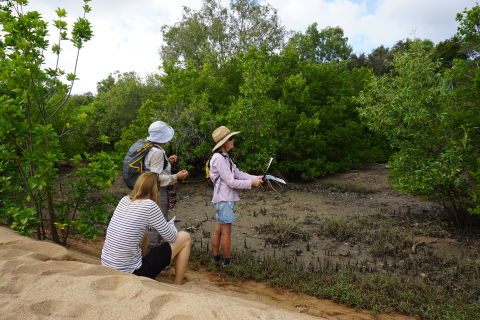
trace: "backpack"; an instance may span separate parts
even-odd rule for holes
[[[214,187],[214,184],[211,179],[210,174],[210,160],[207,160],[205,166],[205,175],[206,181],[208,186],[213,187]],[[218,180],[218,177],[217,178]]]
[[[129,149],[124,159],[123,164],[123,178],[127,186],[131,189],[133,189],[133,187],[140,174],[149,170],[144,167],[144,161],[145,157],[152,147],[156,147],[153,143],[142,140],[137,140]],[[167,161],[164,161],[164,170],[168,164]]]

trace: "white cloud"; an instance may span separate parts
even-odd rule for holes
[[[449,38],[456,33],[457,23],[455,19],[455,14],[475,5],[477,0],[377,0],[372,11],[366,8],[371,7],[371,3],[367,6],[367,0],[358,0],[354,2],[347,0],[314,1],[310,0],[267,0],[273,7],[277,8],[282,21],[288,28],[298,31],[305,31],[306,27],[316,21],[320,29],[329,26],[338,26],[342,27],[351,44],[356,52],[369,52],[374,48],[383,45],[390,47],[398,41],[403,39],[412,37],[427,38],[435,42],[441,41]]]
[[[201,8],[201,0],[163,1],[93,1],[89,4],[94,8],[87,16],[93,26],[94,37],[85,46],[81,51],[77,68],[77,74],[80,80],[75,83],[73,93],[95,92],[97,82],[105,78],[111,73],[117,71],[123,72],[135,71],[142,75],[155,72],[160,64],[160,58],[158,52],[162,42],[160,29],[165,24],[172,24],[181,19],[183,6],[187,5],[195,9]],[[40,11],[46,20],[50,21],[55,18],[54,10],[58,7],[65,8],[69,14],[67,20],[70,26],[82,12],[81,7],[83,1],[38,0],[31,3],[27,8]],[[66,42],[61,55],[61,67],[67,72],[73,72],[76,53],[76,49]],[[54,60],[51,55],[47,61],[48,66],[54,65]],[[51,34],[57,34],[52,30]]]
[[[290,30],[305,32],[308,25],[317,22],[320,29],[329,26],[341,26],[356,52],[368,52],[382,44],[389,47],[399,40],[411,37],[427,38],[436,42],[449,38],[455,34],[457,25],[455,15],[466,7],[470,8],[475,5],[476,0],[373,0],[307,0],[263,0],[262,3],[268,3],[277,9],[282,23]],[[163,24],[171,25],[180,20],[184,5],[196,10],[201,7],[202,0],[145,0],[129,1],[125,0],[107,1],[94,0],[89,4],[94,8],[87,17],[93,24],[94,38],[81,49],[77,76],[81,79],[74,85],[74,93],[95,92],[97,82],[105,78],[111,73],[117,70],[121,72],[135,71],[142,75],[157,71],[160,64],[158,51],[162,42],[160,29]],[[54,10],[58,7],[64,8],[69,12],[68,21],[70,26],[81,13],[82,0],[33,0],[27,9],[40,11],[48,22],[54,18]],[[62,67],[68,72],[73,72],[75,49],[70,46],[62,51],[61,60]],[[225,5],[229,0],[221,0]],[[53,64],[53,60],[47,60],[49,64]]]

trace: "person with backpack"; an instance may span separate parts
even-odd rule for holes
[[[210,178],[214,186],[212,201],[216,212],[216,222],[212,236],[213,259],[216,264],[228,265],[231,261],[231,238],[232,224],[236,219],[234,211],[235,202],[240,200],[236,189],[250,189],[253,187],[258,187],[263,183],[262,176],[256,176],[240,171],[233,162],[228,153],[234,146],[234,136],[241,132],[231,132],[226,126],[221,126],[213,131],[212,138],[216,144],[212,150],[213,154],[209,162]],[[220,255],[220,246],[222,250],[223,258]]]
[[[167,222],[159,208],[158,187],[158,178],[156,173],[146,172],[139,176],[130,195],[123,197],[118,204],[109,223],[101,256],[101,264],[117,270],[151,278],[153,279],[175,259],[175,284],[182,284],[184,275],[187,270],[191,247],[191,237],[189,233],[184,231],[178,231],[174,225],[175,217]],[[142,239],[149,228],[153,228],[167,241],[152,249],[146,254],[142,245]]]
[[[168,219],[168,206],[169,202],[166,187],[176,184],[178,180],[185,180],[188,176],[188,170],[181,170],[175,174],[171,174],[171,162],[177,162],[177,155],[172,155],[167,157],[163,146],[173,138],[174,134],[174,129],[162,121],[155,121],[150,125],[148,130],[149,136],[144,140],[139,140],[131,146],[124,160],[124,167],[123,171],[124,179],[127,185],[132,188],[135,181],[142,172],[150,171],[158,174],[159,190],[160,208],[165,218]],[[153,230],[148,232],[148,248],[158,246],[161,240],[157,232]]]

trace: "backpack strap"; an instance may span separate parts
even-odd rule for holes
[[[165,150],[162,149],[164,157],[163,170],[165,170],[167,168],[169,161],[166,155]],[[161,149],[160,147],[153,143],[148,143],[152,145],[151,147],[154,148]]]
[[[163,152],[164,158],[163,170],[165,170],[167,167],[169,163],[169,161],[166,155],[165,151]]]
[[[218,180],[219,180],[220,176],[219,174],[218,176],[213,182],[214,187],[216,183]]]
[[[156,146],[153,143],[149,142],[145,142],[145,144],[137,149],[136,151],[137,153],[141,153],[145,151],[150,148]]]

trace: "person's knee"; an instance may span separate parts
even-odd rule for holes
[[[177,235],[177,238],[175,242],[171,243],[170,244],[172,251],[172,260],[181,252],[188,248],[189,249],[190,249],[192,241],[189,233],[184,231],[179,231]]]
[[[231,224],[223,224],[222,227],[221,231],[222,235],[226,236],[230,236],[231,234]]]
[[[221,230],[219,229],[215,229],[212,234],[213,237],[220,237],[221,233]]]
[[[191,243],[192,242],[190,233],[189,233],[185,231],[179,231],[178,235],[177,236],[177,240],[178,242],[186,245],[190,245]]]

